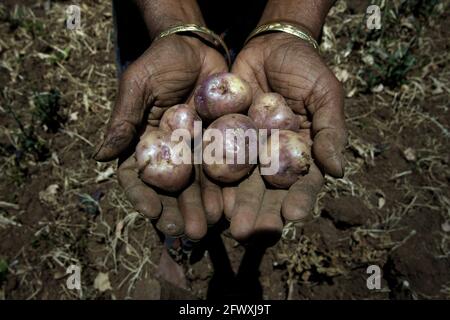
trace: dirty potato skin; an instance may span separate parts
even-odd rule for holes
[[[265,144],[261,149],[260,152],[267,152],[268,156],[274,151],[279,153],[279,167],[277,173],[273,175],[263,175],[264,180],[274,187],[279,188],[286,189],[296,182],[300,176],[306,174],[309,170],[312,161],[311,154],[311,148],[301,135],[295,132],[287,130],[280,130],[279,135],[279,143],[273,150],[271,146],[272,135],[268,138]],[[260,167],[271,166],[270,165],[264,165],[260,163]]]
[[[194,121],[201,121],[201,119],[196,112],[194,108],[186,104],[179,104],[172,107],[165,111],[159,123],[160,129],[171,132],[177,129],[185,129],[189,131],[191,137],[194,138]]]
[[[192,165],[181,163],[182,159],[178,153],[173,152],[173,148],[178,142],[171,142],[171,133],[158,129],[144,134],[137,145],[135,154],[140,177],[144,182],[169,192],[174,192],[179,191],[186,187],[190,179],[192,172]]]
[[[252,120],[247,116],[240,114],[230,114],[221,117],[213,122],[207,129],[217,129],[223,134],[223,164],[208,164],[203,161],[203,168],[207,175],[215,180],[227,183],[238,181],[249,173],[255,165],[257,155],[251,155],[249,152],[249,140],[245,138],[245,163],[241,164],[237,164],[235,160],[233,164],[226,164],[227,153],[229,158],[236,160],[238,152],[241,148],[231,136],[226,134],[227,129],[232,130],[241,129],[244,131],[233,131],[238,135],[242,137],[242,133],[250,129],[254,130],[255,134],[257,129]],[[203,142],[203,151],[206,147],[211,142],[204,139]]]
[[[203,119],[212,121],[224,115],[234,113],[245,113],[252,102],[252,92],[249,84],[238,76],[231,73],[218,73],[208,77],[195,91],[194,102],[197,112],[201,117]]]
[[[299,131],[300,124],[298,116],[289,108],[284,98],[279,93],[260,93],[254,100],[248,111],[248,115],[255,123],[259,129],[267,129],[269,134],[271,129],[283,129],[295,131]]]

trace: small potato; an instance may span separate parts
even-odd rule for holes
[[[205,120],[214,120],[224,115],[234,113],[243,113],[247,111],[252,101],[252,94],[250,86],[246,81],[231,73],[218,73],[208,77],[195,91],[194,102],[197,113]]]
[[[266,142],[260,150],[260,168],[269,167],[273,164],[271,160],[268,164],[263,164],[261,160],[262,155],[261,152],[267,152],[266,155],[270,156],[273,151],[276,156],[278,154],[279,167],[276,173],[271,175],[263,175],[263,177],[271,186],[278,188],[288,188],[297,181],[300,176],[306,174],[309,170],[312,161],[311,154],[310,145],[304,140],[302,136],[295,132],[287,130],[279,130],[279,143],[273,146],[272,143],[273,135],[268,138]]]
[[[261,93],[254,100],[248,111],[248,115],[255,123],[259,129],[267,129],[269,134],[270,134],[271,129],[283,129],[287,130],[298,131],[300,126],[299,119],[288,106],[284,98],[279,93]]]
[[[217,129],[220,133],[222,137],[223,159],[223,163],[206,163],[205,158],[203,164],[203,168],[207,175],[212,178],[219,181],[229,183],[237,181],[249,173],[257,162],[257,128],[250,118],[241,114],[230,114],[221,117],[213,122],[206,130],[204,134],[203,149],[205,154],[209,144],[214,141],[206,141],[205,137],[209,134],[208,130]],[[251,140],[245,134],[253,135],[254,150],[250,150]],[[238,163],[238,154],[244,155],[242,163]],[[226,158],[232,159],[231,163],[226,163]]]
[[[194,136],[194,121],[201,121],[201,119],[193,108],[186,104],[180,104],[172,107],[167,110],[163,115],[159,123],[160,129],[171,132],[177,129],[184,129],[188,130],[193,140]],[[201,130],[199,130],[199,134],[201,134]]]
[[[135,154],[139,171],[140,178],[145,182],[151,185],[170,192],[176,192],[186,187],[190,179],[192,172],[192,166],[191,162],[186,163],[179,152],[175,152],[174,148],[179,142],[171,142],[171,133],[158,129],[144,134],[137,145]]]

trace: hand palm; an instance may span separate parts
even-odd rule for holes
[[[340,84],[314,49],[303,41],[284,34],[270,34],[252,40],[239,54],[233,67],[233,72],[247,80],[252,87],[254,95],[260,92],[277,92],[285,98],[291,108],[302,119],[300,134],[307,139],[313,139],[313,152],[317,163],[326,172],[338,177],[343,174],[342,151],[346,139],[343,110],[343,98]],[[267,189],[257,170],[235,189],[225,190],[226,198],[231,198],[234,206],[226,206],[225,214],[231,219],[231,232],[237,239],[245,239],[254,232],[263,231],[277,231],[280,235],[283,224],[280,214],[288,221],[305,221],[315,203],[315,199],[323,184],[323,175],[314,163],[308,174],[299,179],[289,190]],[[249,200],[249,191],[253,196]]]
[[[227,70],[227,66],[223,58],[216,50],[205,45],[197,39],[177,35],[161,39],[153,43],[143,55],[126,69],[120,80],[119,92],[105,140],[94,158],[100,161],[108,161],[120,156],[121,160],[118,171],[118,179],[132,205],[140,212],[151,219],[160,218],[156,226],[167,235],[176,236],[183,234],[192,239],[200,239],[206,232],[207,223],[214,223],[219,219],[222,212],[222,196],[220,188],[211,182],[196,167],[196,177],[189,186],[178,195],[158,194],[139,179],[134,155],[130,155],[139,134],[153,126],[158,126],[159,120],[167,108],[176,104],[190,101],[193,90],[199,82],[211,74]]]

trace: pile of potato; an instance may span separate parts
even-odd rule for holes
[[[211,137],[218,133],[223,133],[223,151],[220,156],[224,158],[222,163],[212,163],[202,162],[203,171],[215,181],[225,183],[234,183],[246,177],[259,162],[260,169],[271,166],[271,161],[261,161],[273,152],[278,153],[278,170],[272,174],[263,175],[266,182],[277,188],[288,188],[303,175],[307,173],[311,162],[310,146],[298,133],[300,126],[299,116],[290,109],[282,96],[276,93],[262,93],[253,98],[251,88],[246,81],[231,73],[218,73],[209,77],[197,87],[194,94],[193,105],[182,104],[171,107],[163,115],[159,124],[159,129],[149,130],[142,136],[136,148],[136,156],[141,179],[150,185],[169,192],[177,192],[186,187],[192,175],[193,169],[192,158],[192,151],[200,141],[203,152],[208,149],[208,145],[214,141]],[[172,134],[177,129],[185,129],[189,139],[175,140]],[[255,144],[246,133],[252,130],[259,141]],[[201,120],[202,128],[196,132],[194,123]],[[190,151],[188,157],[180,153],[181,149]],[[246,156],[237,164],[238,153],[239,153]],[[180,143],[185,143],[185,148],[180,148]],[[231,163],[225,159],[235,159]],[[234,134],[224,134],[230,131]],[[275,134],[275,129],[279,131]]]

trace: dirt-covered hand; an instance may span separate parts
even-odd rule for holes
[[[135,156],[132,155],[120,164],[118,170],[118,179],[127,197],[135,209],[147,218],[156,221],[156,228],[166,235],[173,237],[185,236],[193,241],[201,239],[207,233],[207,225],[215,223],[221,217],[222,211],[222,196],[220,188],[208,180],[203,174],[199,166],[195,166],[195,173],[190,184],[182,191],[176,194],[163,193],[159,190],[159,194],[140,179]]]
[[[271,228],[280,231],[283,225],[281,215],[288,221],[304,221],[309,215],[323,183],[323,173],[327,173],[335,177],[342,177],[344,173],[344,159],[342,154],[347,140],[343,107],[343,93],[341,85],[315,49],[306,42],[291,35],[282,33],[273,33],[255,38],[248,43],[237,57],[232,70],[251,84],[254,95],[263,92],[277,92],[284,97],[293,111],[302,118],[300,134],[312,139],[312,149],[315,162],[311,167],[308,174],[297,181],[288,191],[267,189],[256,169],[250,178],[244,181],[235,189],[224,190],[224,200],[226,204],[228,198],[234,198],[234,205],[225,205],[225,214],[231,219],[231,232],[238,239],[247,239],[255,229]],[[250,192],[252,197],[243,196]]]
[[[104,141],[93,157],[98,161],[109,161],[119,157],[125,159],[119,166],[118,174],[120,183],[124,189],[128,198],[138,211],[151,218],[158,218],[162,211],[161,219],[157,224],[158,228],[168,235],[174,236],[184,234],[194,240],[202,237],[206,231],[206,225],[215,223],[222,214],[223,202],[220,188],[204,178],[200,180],[199,176],[177,197],[162,195],[158,197],[155,191],[140,180],[137,173],[135,159],[132,154],[140,134],[144,131],[147,125],[157,126],[165,110],[172,106],[189,100],[196,85],[209,75],[227,70],[226,62],[220,53],[196,38],[178,35],[173,35],[154,42],[142,56],[127,68],[120,80],[119,90]]]
[[[178,35],[173,35],[154,42],[145,53],[128,67],[120,78],[119,89],[115,104],[103,142],[93,157],[98,161],[109,161],[116,158],[132,146],[134,146],[140,130],[150,121],[159,120],[166,108],[187,101],[198,83],[211,74],[227,70],[226,62],[218,51],[208,46],[196,38]]]

